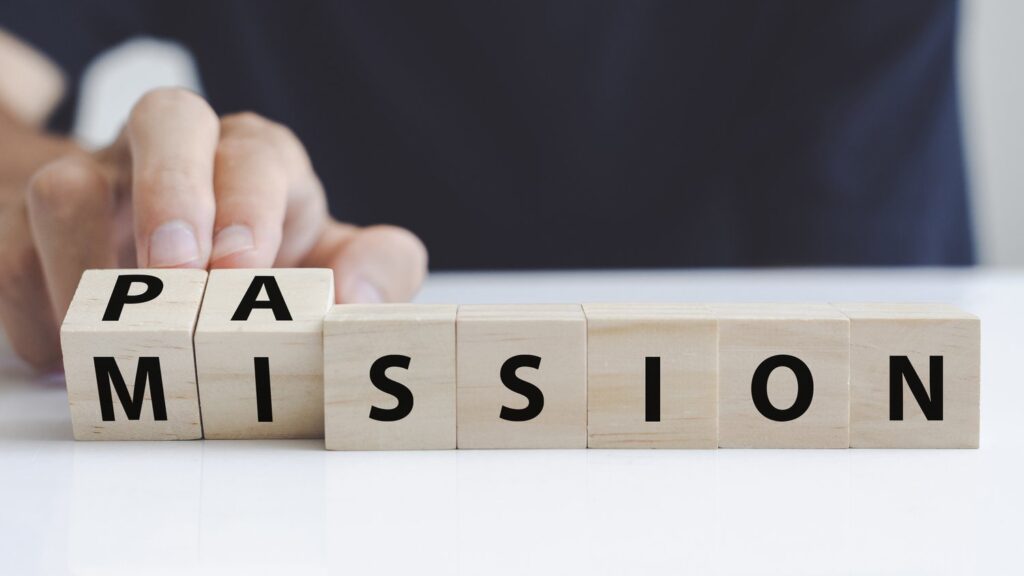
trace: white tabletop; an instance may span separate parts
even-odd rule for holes
[[[433,275],[420,298],[420,302],[753,301],[903,300],[952,302],[982,317],[982,425],[980,450],[463,451],[375,453],[325,452],[320,441],[74,443],[61,379],[33,376],[0,342],[0,574],[307,574],[384,572],[466,574],[649,574],[686,572],[728,574],[1024,574],[1018,544],[1024,529],[1024,389],[1019,365],[1024,317],[1024,273],[973,271],[819,271]]]

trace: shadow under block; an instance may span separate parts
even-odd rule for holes
[[[74,437],[78,440],[175,440],[198,439],[202,436],[192,339],[208,273],[198,270],[87,270],[82,277],[61,328],[61,339],[68,396]]]
[[[492,448],[586,448],[587,438],[586,322],[580,305],[539,304],[535,305],[467,305],[459,307],[457,317],[457,440],[459,448],[473,449]]]
[[[978,318],[946,304],[839,303],[834,305],[851,319],[851,448],[977,448],[979,444],[980,354],[980,322]],[[891,390],[898,394],[896,406],[891,401]],[[915,395],[912,386],[919,387],[920,401]]]
[[[588,389],[588,448],[714,448],[718,447],[718,323],[706,306],[693,304],[585,304],[583,308],[587,319]]]
[[[828,304],[736,304],[710,306],[719,321],[719,446],[725,448],[849,448],[849,363],[850,323],[846,316]]]
[[[336,305],[327,315],[324,326],[325,446],[331,450],[381,450],[454,449],[456,445],[456,305],[374,304],[370,305]]]
[[[211,271],[195,334],[196,366],[205,437],[212,439],[318,438],[323,437],[323,318],[334,300],[333,274],[330,269],[220,269]]]

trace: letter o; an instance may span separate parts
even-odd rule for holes
[[[754,373],[751,384],[751,395],[755,406],[762,415],[771,420],[779,422],[786,422],[794,420],[804,414],[810,406],[813,398],[813,377],[807,365],[798,358],[788,355],[775,355],[764,360],[757,368]],[[791,407],[784,409],[778,409],[771,402],[768,396],[767,387],[769,377],[774,370],[781,367],[789,368],[796,375],[798,388],[796,398]]]

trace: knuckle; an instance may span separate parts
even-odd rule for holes
[[[218,144],[216,154],[216,165],[221,166],[228,164],[233,164],[241,159],[249,159],[263,164],[269,161],[276,161],[276,149],[269,143],[262,139],[249,135],[233,134],[222,139]]]
[[[99,195],[110,191],[102,174],[87,158],[79,156],[69,156],[46,165],[35,174],[30,182],[28,193],[29,208],[34,215],[45,215],[51,218],[65,219],[74,217],[82,204],[91,201]]]
[[[207,174],[201,168],[178,164],[162,166],[139,173],[133,183],[133,194],[135,198],[152,200],[159,198],[169,202],[186,202],[202,210],[210,210],[213,206],[213,197],[211,193],[196,194],[197,191],[208,191],[212,185]]]
[[[257,132],[263,129],[266,125],[271,123],[271,121],[254,112],[248,111],[243,111],[224,116],[221,121],[222,127],[225,132]]]
[[[266,143],[286,162],[293,162],[297,153],[301,155],[305,153],[298,138],[291,129],[284,125],[273,121],[253,112],[242,112],[225,116],[222,120],[222,130],[223,138],[228,140],[239,139],[254,139]]]
[[[283,124],[274,123],[267,127],[266,133],[267,139],[280,149],[286,149],[299,146],[299,140],[292,130]]]
[[[162,195],[174,195],[179,192],[186,192],[193,189],[201,177],[196,171],[181,165],[165,165],[136,174],[134,188],[137,195],[147,196]]]
[[[194,92],[183,88],[175,87],[161,87],[146,92],[136,103],[129,116],[129,125],[133,125],[157,115],[163,114],[170,110],[186,109],[209,121],[216,122],[216,114],[206,100]]]
[[[216,170],[216,186],[220,191],[240,184],[237,178],[239,170],[244,170],[248,167],[258,166],[264,184],[282,190],[287,186],[286,173],[278,150],[266,140],[249,135],[234,135],[222,139],[217,147],[215,160]],[[244,176],[240,182],[245,182]]]
[[[150,90],[141,96],[136,105],[137,109],[147,109],[151,108],[160,109],[170,106],[196,106],[209,107],[204,99],[195,92],[183,88],[175,87],[161,87]]]

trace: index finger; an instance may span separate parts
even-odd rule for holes
[[[132,186],[136,247],[140,267],[177,267],[205,268],[209,260],[215,208],[213,189],[214,158],[219,135],[219,122],[215,113],[200,96],[182,89],[158,89],[143,96],[132,111],[126,130],[132,158]]]

